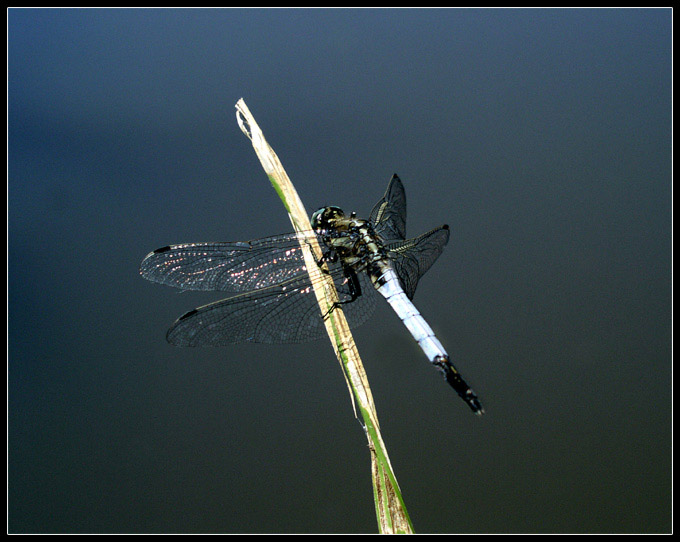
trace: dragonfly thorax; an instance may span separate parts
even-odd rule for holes
[[[341,259],[343,267],[351,268],[355,271],[367,271],[381,261],[386,262],[386,252],[381,241],[377,237],[373,228],[369,221],[357,218],[354,212],[350,216],[336,215],[331,218],[325,228],[316,230],[332,257]]]

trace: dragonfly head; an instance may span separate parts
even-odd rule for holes
[[[314,212],[311,217],[311,224],[313,229],[318,230],[326,229],[332,226],[334,221],[344,217],[344,212],[338,206],[329,206],[320,209]]]

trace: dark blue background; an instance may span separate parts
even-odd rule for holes
[[[386,304],[355,336],[369,375],[388,450],[415,528],[419,532],[669,532],[671,527],[671,10],[21,10],[8,11],[8,284],[9,532],[376,532],[366,440],[353,414],[345,383],[328,341],[287,346],[249,345],[217,349],[176,349],[164,342],[165,331],[176,317],[218,295],[182,294],[140,279],[137,266],[148,252],[167,243],[250,239],[290,230],[286,213],[234,118],[235,101],[244,97],[310,211],[329,203],[366,215],[396,171],[406,184],[412,236],[446,221],[453,232],[448,248],[420,285],[415,301],[486,405],[488,415],[477,419],[442,381]]]

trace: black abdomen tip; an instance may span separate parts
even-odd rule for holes
[[[436,356],[432,363],[442,371],[444,377],[449,384],[466,403],[475,414],[480,415],[484,413],[484,409],[475,393],[468,385],[450,361],[448,356]]]

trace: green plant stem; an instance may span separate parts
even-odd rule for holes
[[[263,134],[242,98],[236,105],[238,125],[250,140],[271,183],[284,204],[294,228],[300,235],[300,242],[306,265],[322,314],[328,314],[325,323],[328,334],[341,366],[349,388],[355,414],[362,422],[368,441],[371,458],[371,467],[375,507],[380,533],[413,533],[413,527],[408,514],[381,435],[375,406],[363,365],[348,325],[340,306],[334,305],[338,299],[333,280],[321,271],[316,263],[321,258],[322,252],[315,235],[309,233],[312,229],[307,212],[278,158],[266,141]]]

